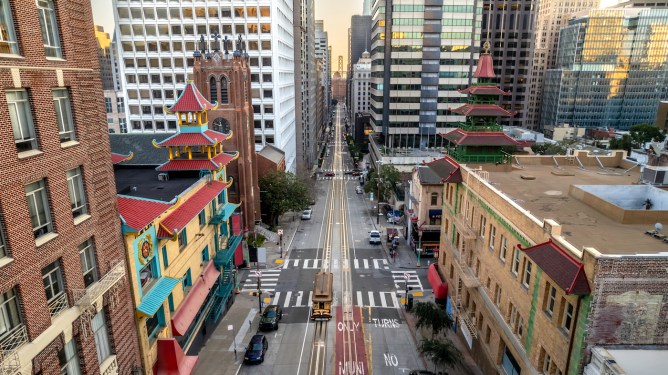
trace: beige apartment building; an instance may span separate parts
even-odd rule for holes
[[[625,159],[625,152],[618,151],[604,157],[591,156],[580,150],[575,155],[554,157],[516,156],[512,165],[461,165],[462,183],[444,183],[443,191],[441,247],[437,265],[440,276],[448,285],[446,308],[456,320],[456,329],[485,374],[581,374],[595,347],[644,345],[648,347],[668,344],[668,323],[664,317],[668,290],[668,245],[663,234],[654,230],[656,222],[667,222],[668,192],[653,186],[641,184],[638,167]]]

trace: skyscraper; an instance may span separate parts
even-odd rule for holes
[[[375,132],[380,133],[385,146],[391,148],[402,147],[417,148],[434,147],[440,140],[436,135],[449,127],[456,127],[465,117],[448,110],[457,107],[465,98],[457,89],[467,87],[472,81],[471,63],[477,59],[480,41],[482,4],[472,0],[458,2],[428,1],[380,0],[375,2],[372,35],[371,58],[371,124]]]
[[[357,62],[353,67],[352,77],[350,78],[352,90],[352,98],[349,106],[353,114],[370,112],[369,99],[369,87],[371,71],[371,63],[370,54],[365,51]]]
[[[371,15],[353,15],[351,18],[351,25],[349,30],[348,51],[347,76],[348,76],[347,91],[347,101],[350,103],[353,99],[353,91],[351,79],[353,74],[353,67],[360,58],[364,51],[370,51],[371,45]],[[347,108],[352,119],[354,113],[351,104]]]
[[[172,2],[142,3],[119,0],[115,4],[116,30],[122,80],[127,94],[126,107],[128,115],[130,132],[159,133],[176,131],[176,123],[164,113],[163,106],[174,102],[183,89],[187,77],[194,64],[193,53],[200,35],[210,36],[217,34],[235,39],[241,34],[249,57],[252,76],[251,87],[255,120],[260,120],[260,128],[255,129],[256,150],[266,143],[273,144],[286,152],[286,169],[295,171],[296,167],[295,88],[295,66],[292,14],[292,2],[281,1],[269,2],[248,0],[235,4],[209,2],[207,6]]]
[[[636,124],[653,123],[659,101],[668,99],[668,54],[668,9],[624,8],[594,10],[570,21],[568,26],[561,30],[555,69],[548,69],[545,78],[540,126],[548,130],[554,126],[568,124],[580,127],[609,127],[625,130]]]
[[[326,126],[330,117],[331,95],[331,69],[329,51],[329,43],[328,34],[324,29],[324,24],[322,20],[316,20],[316,32],[315,36],[316,40],[315,51],[315,59],[321,61],[321,67],[322,71],[321,78],[321,82],[323,94],[322,99],[323,103],[323,120]]]

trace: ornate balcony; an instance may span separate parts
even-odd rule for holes
[[[125,275],[125,269],[123,261],[118,261],[104,277],[92,284],[87,289],[75,289],[73,292],[76,300],[75,304],[83,309],[93,305],[96,301],[121,281]]]
[[[22,324],[13,330],[13,332],[0,341],[0,375],[15,375],[22,367],[21,363],[17,350],[23,345],[29,342],[26,326]]]
[[[64,293],[52,300],[48,305],[51,317],[53,318],[65,309],[69,308],[69,304],[66,293]]]

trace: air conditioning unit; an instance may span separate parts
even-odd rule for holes
[[[161,181],[168,181],[169,179],[169,175],[166,173],[159,173],[158,176],[158,180]]]

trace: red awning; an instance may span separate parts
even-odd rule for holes
[[[174,338],[164,339],[160,338],[157,346],[158,350],[157,361],[155,367],[155,375],[182,375],[191,374],[199,357],[197,356],[186,356],[179,345]]]
[[[234,262],[235,266],[238,266],[242,264],[243,262],[243,250],[241,240],[234,252]]]
[[[204,271],[202,275],[194,285],[178,309],[172,317],[172,327],[174,336],[183,336],[199,311],[210,290],[213,286],[220,273],[211,261]]]
[[[442,280],[438,272],[436,264],[434,263],[429,266],[428,275],[428,280],[431,286],[434,293],[436,299],[445,299],[447,296],[448,288],[447,283]]]

